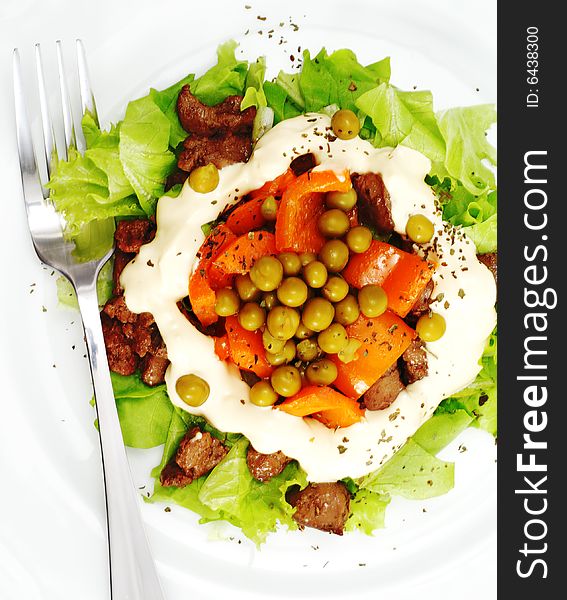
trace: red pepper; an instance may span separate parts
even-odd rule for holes
[[[336,364],[338,371],[338,376],[333,385],[346,395],[352,398],[357,399],[369,389],[388,369],[401,355],[408,347],[417,334],[400,318],[388,309],[384,314],[375,318],[368,318],[361,314],[357,321],[346,327],[348,337],[359,340],[362,344],[357,351],[358,358],[347,363],[342,362],[336,354],[328,357]]]
[[[401,250],[387,243],[373,240],[369,249],[365,253],[351,255],[348,264],[341,274],[350,285],[359,289],[366,285],[372,284],[381,285],[388,296],[388,307],[398,315],[405,317],[431,278],[432,274],[432,265],[418,256]]]
[[[211,273],[215,273],[218,278],[223,275],[247,274],[258,259],[264,256],[276,254],[275,239],[273,233],[263,231],[249,233],[233,239],[231,243],[223,247],[222,251],[216,257],[211,268]]]
[[[257,331],[250,332],[242,328],[235,316],[226,317],[225,326],[227,334],[229,355],[231,360],[240,368],[244,370],[253,372],[261,378],[265,378],[271,375],[273,368],[267,361],[261,332]]]
[[[226,225],[221,224],[214,228],[207,237],[198,252],[199,261],[189,281],[188,293],[193,311],[203,326],[206,327],[218,321],[218,317],[213,309],[216,299],[215,293],[210,280],[210,266],[217,255],[236,238]]]
[[[330,428],[347,427],[359,421],[364,416],[364,412],[356,401],[327,386],[306,386],[299,392],[278,405],[277,408],[289,414],[300,417],[311,416],[320,421]]]
[[[303,174],[292,182],[285,190],[279,205],[276,223],[276,245],[278,252],[291,251],[300,253],[307,252],[319,252],[326,240],[319,231],[317,223],[320,216],[325,210],[324,201],[324,193],[331,191],[346,192],[352,187],[348,173],[344,173],[344,179],[340,180],[333,171],[310,171]]]

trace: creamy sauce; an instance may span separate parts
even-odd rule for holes
[[[186,183],[178,198],[164,197],[159,200],[157,211],[158,230],[154,240],[141,248],[139,255],[123,272],[121,279],[128,307],[135,313],[152,312],[165,342],[171,364],[166,375],[167,390],[173,403],[195,415],[201,415],[221,431],[243,433],[258,452],[271,453],[280,450],[300,463],[311,481],[332,481],[348,476],[356,478],[375,470],[392,456],[433,412],[441,400],[470,384],[480,370],[479,362],[486,340],[497,321],[494,307],[496,290],[492,274],[476,258],[476,250],[472,241],[443,222],[432,192],[423,179],[430,169],[430,161],[420,153],[404,147],[375,149],[369,142],[357,138],[353,140],[327,139],[330,129],[330,119],[323,115],[309,114],[281,122],[260,139],[248,163],[232,165],[221,169],[219,187],[207,194],[196,193]],[[312,151],[318,162],[317,170],[333,170],[339,175],[345,172],[380,172],[392,201],[392,214],[397,232],[404,233],[408,216],[423,213],[436,225],[436,237],[422,251],[439,265],[433,277],[435,287],[432,298],[443,294],[442,300],[432,303],[432,309],[446,317],[447,331],[439,341],[427,344],[429,369],[427,377],[407,387],[389,408],[381,411],[367,411],[361,423],[334,431],[311,419],[298,418],[275,409],[257,407],[249,402],[249,388],[240,378],[238,368],[219,360],[215,354],[213,340],[197,331],[178,309],[176,303],[187,295],[189,277],[197,262],[196,253],[204,240],[201,225],[215,219],[224,208],[284,172],[294,157]],[[188,407],[176,394],[175,381],[186,373],[193,373],[207,380],[211,390],[208,400],[198,408]]]

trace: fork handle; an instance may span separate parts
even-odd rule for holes
[[[96,276],[93,281],[77,286],[77,296],[83,323],[92,377],[98,419],[105,489],[109,543],[111,600],[164,600],[155,566],[144,531],[137,497],[134,488],[123,442],[110,376],[100,317],[96,288]]]

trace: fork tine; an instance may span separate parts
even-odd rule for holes
[[[25,205],[29,217],[34,206],[43,206],[44,191],[41,185],[40,178],[33,146],[33,140],[25,102],[19,53],[17,47],[13,53],[13,72],[17,143]]]
[[[68,149],[77,147],[74,125],[71,106],[69,93],[66,80],[62,50],[62,45],[60,39],[56,43],[56,47],[58,67],[63,120],[65,140],[65,147],[62,153],[65,160],[68,160]]]
[[[76,41],[77,58],[82,109],[83,115],[87,112],[89,112],[95,121],[97,127],[100,127],[94,96],[90,84],[86,55],[82,40],[78,39]]]
[[[47,171],[48,179],[51,175],[52,167],[56,165],[57,159],[57,151],[53,127],[50,117],[43,67],[40,44],[35,44],[35,51],[37,78],[39,93],[41,117],[42,123],[45,155],[47,166]]]

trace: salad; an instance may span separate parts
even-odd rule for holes
[[[493,171],[495,153],[485,136],[496,115],[493,106],[484,105],[434,112],[430,91],[402,91],[390,83],[390,59],[363,66],[350,50],[304,52],[301,71],[267,80],[265,59],[250,63],[236,58],[234,41],[218,48],[218,63],[198,78],[191,74],[169,88],[128,103],[123,121],[104,132],[88,113],[82,122],[88,149],[60,163],[49,184],[56,205],[64,214],[80,255],[97,252],[97,244],[85,239],[84,226],[94,219],[117,219],[115,263],[104,269],[99,286],[105,341],[125,444],[139,449],[165,445],[161,462],[154,470],[155,487],[147,502],[173,502],[199,513],[202,523],[225,519],[258,544],[279,526],[315,528],[340,534],[357,529],[369,534],[384,525],[384,514],[393,494],[420,500],[448,492],[453,486],[454,467],[435,455],[469,425],[496,435],[496,285],[496,186]],[[69,298],[65,282],[60,283],[60,297]]]

